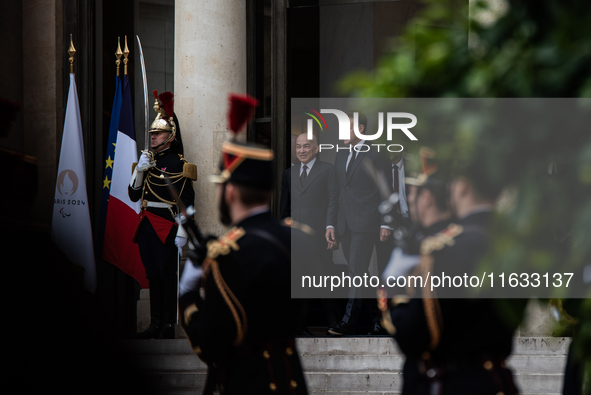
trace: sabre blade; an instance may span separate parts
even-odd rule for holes
[[[148,93],[147,80],[143,51],[140,39],[138,35],[136,35],[137,41],[138,43],[140,60],[142,73],[143,86],[144,96],[144,113],[145,141],[145,145],[144,145],[146,152],[149,148],[149,135],[148,131],[149,127]]]

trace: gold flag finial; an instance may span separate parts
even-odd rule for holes
[[[76,51],[73,44],[72,34],[70,34],[70,46],[68,52],[70,56],[69,58],[70,68],[70,73],[74,73],[74,69],[73,65],[74,61],[74,55],[76,52]]]
[[[118,37],[118,46],[116,51],[115,54],[117,58],[116,62],[117,68],[116,75],[119,76],[120,74],[120,66],[121,60],[120,60],[123,54],[120,44],[120,37]]]
[[[123,52],[124,58],[124,74],[127,75],[128,71],[127,72],[128,57],[130,52],[127,43],[127,36],[125,36],[125,44]]]

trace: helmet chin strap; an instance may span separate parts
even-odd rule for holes
[[[176,135],[176,129],[177,128],[173,127],[173,131],[170,134],[169,138],[160,144],[155,147],[151,148],[154,150],[159,148],[165,145],[174,140],[174,139]]]
[[[153,150],[155,150],[167,144],[169,142],[168,140],[160,144],[155,147],[153,147]]]

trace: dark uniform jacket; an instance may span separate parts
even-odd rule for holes
[[[204,393],[209,394],[218,391],[224,394],[306,394],[307,390],[294,339],[299,307],[290,298],[290,230],[273,219],[270,213],[266,212],[247,218],[215,242],[208,243],[208,257],[203,266],[203,277],[200,281],[201,292],[191,291],[181,296],[180,305],[182,323],[194,351],[208,366],[208,376]],[[219,270],[216,275],[215,264],[208,264],[209,257],[216,260]],[[239,345],[235,343],[239,334],[244,336]],[[229,307],[228,299],[234,307]]]
[[[419,386],[428,386],[429,384],[427,376],[419,371],[418,364],[419,359],[427,348],[430,340],[429,333],[425,316],[423,302],[421,298],[414,298],[402,303],[394,300],[390,309],[384,314],[388,314],[395,331],[390,333],[397,342],[399,347],[406,357],[405,363],[403,367],[403,394],[414,394]],[[436,234],[446,228],[451,222],[451,220],[444,220],[431,225],[431,226],[416,233],[416,236],[422,238]],[[414,245],[422,240],[413,240],[408,241]],[[387,324],[383,327],[391,329]],[[411,254],[415,255],[414,250]]]
[[[176,230],[174,215],[178,214],[178,209],[164,177],[168,177],[185,207],[189,206],[194,204],[195,193],[192,184],[192,179],[196,178],[196,170],[193,175],[186,169],[194,166],[187,163],[185,159],[172,147],[154,155],[156,166],[144,171],[144,180],[142,188],[136,190],[129,186],[128,191],[130,198],[133,202],[143,199],[143,204],[140,216],[140,222],[147,216],[156,231],[163,240],[170,238],[174,241]],[[171,209],[146,206],[146,202],[171,203]]]
[[[436,336],[428,324],[429,308],[425,306],[427,300],[418,298],[405,303],[398,303],[387,312],[394,330],[394,337],[409,360],[414,359],[417,366],[405,366],[404,394],[430,394],[433,387],[438,389],[438,394],[517,394],[511,371],[505,367],[505,360],[511,354],[514,333],[520,320],[510,318],[522,314],[525,304],[522,300],[481,299],[465,297],[461,299],[441,298],[433,300],[440,305],[441,317]],[[488,247],[487,231],[491,214],[487,211],[470,215],[456,223],[462,228],[453,228],[454,224],[434,237],[440,236],[452,228],[454,234],[452,243],[442,245],[433,252],[433,267],[431,273],[439,274],[443,271],[452,276],[466,272],[469,276]],[[432,341],[435,336],[440,337],[434,348]]]

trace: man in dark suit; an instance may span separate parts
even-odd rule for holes
[[[299,163],[289,169],[289,177],[291,181],[291,218],[296,222],[310,226],[314,232],[312,249],[316,258],[315,264],[306,266],[305,275],[333,275],[334,265],[332,259],[332,249],[336,247],[336,243],[327,243],[325,236],[325,230],[327,223],[327,218],[336,215],[336,209],[338,194],[338,188],[333,165],[317,160],[318,144],[315,135],[310,141],[306,134],[301,134],[296,141],[296,153]],[[329,327],[335,326],[338,322],[336,304],[336,300],[323,298],[322,302],[326,312]],[[302,246],[302,248],[310,248],[310,246]],[[298,248],[295,244],[292,248]]]
[[[338,187],[335,176],[333,165],[317,159],[318,147],[317,140],[315,136],[309,141],[306,134],[301,134],[298,138],[296,144],[296,152],[300,163],[290,169],[292,182],[291,189],[292,194],[291,201],[291,218],[301,223],[308,225],[323,237],[319,239],[325,253],[327,249],[327,242],[324,237],[327,217],[335,216],[338,193]]]
[[[383,219],[378,210],[378,206],[384,200],[368,168],[369,164],[375,173],[383,175],[388,185],[392,185],[392,167],[385,155],[372,147],[354,133],[353,113],[349,113],[350,121],[350,140],[345,140],[344,144],[349,145],[349,149],[338,149],[335,165],[335,172],[339,188],[338,213],[331,212],[327,222],[326,238],[329,243],[334,243],[338,238],[342,243],[344,256],[348,263],[350,276],[363,276],[368,269],[374,248],[377,243],[384,242],[391,236],[392,228]],[[351,286],[347,305],[342,320],[336,327],[329,329],[331,335],[355,335],[355,327],[364,299],[359,299],[359,289]],[[373,327],[369,334],[381,334],[381,329],[379,325],[380,316],[375,312],[372,317]],[[367,123],[367,118],[359,112],[358,132],[363,136]],[[376,299],[367,299],[371,311]]]

